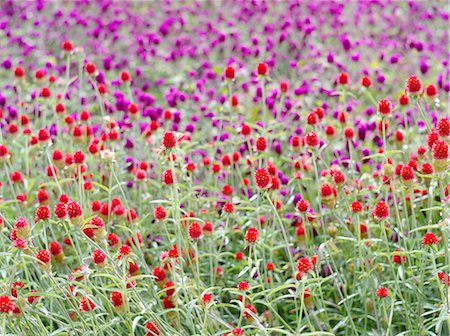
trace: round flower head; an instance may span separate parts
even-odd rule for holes
[[[431,232],[426,232],[422,239],[422,244],[425,245],[434,245],[438,243],[438,239],[435,233]]]
[[[269,70],[268,65],[265,63],[259,63],[257,66],[257,74],[261,76],[264,76],[268,74]]]
[[[0,313],[7,313],[7,314],[13,311],[15,307],[14,301],[8,296],[4,295],[1,295],[0,298]]]
[[[313,265],[309,258],[303,257],[299,259],[297,263],[297,269],[298,271],[303,273],[307,273],[312,270],[313,266]]]
[[[202,233],[202,228],[200,224],[196,222],[192,222],[194,223],[191,223],[188,229],[188,234],[190,239],[198,239],[201,237]]]
[[[439,120],[436,125],[436,129],[440,137],[444,138],[449,137],[450,137],[450,118],[443,118]]]
[[[308,211],[310,206],[309,202],[307,200],[301,199],[297,202],[296,207],[299,212],[300,212],[304,213]]]
[[[305,137],[305,142],[308,147],[312,149],[316,149],[319,148],[320,142],[319,144],[319,139],[316,133],[312,131],[308,133],[307,134]]]
[[[444,171],[446,170],[448,166],[449,152],[449,146],[446,142],[442,141],[436,141],[433,146],[432,148],[433,166],[435,171],[439,173]]]
[[[147,332],[146,336],[159,336],[161,335],[159,329],[159,325],[155,322],[150,322],[150,321],[146,323],[145,327]]]
[[[154,210],[154,216],[157,221],[161,221],[165,219],[167,217],[167,213],[166,209],[162,206],[156,206]]]
[[[378,110],[379,114],[383,116],[387,116],[390,115],[392,108],[392,103],[387,99],[383,99],[378,102]]]
[[[163,137],[162,143],[165,148],[172,148],[176,146],[177,139],[176,138],[174,133],[170,131],[168,132],[166,132]]]
[[[124,298],[122,293],[117,291],[113,291],[110,296],[111,302],[113,306],[116,310],[122,310],[124,307]]]
[[[235,69],[231,66],[227,66],[224,71],[224,77],[227,79],[231,80],[235,78]]]
[[[416,95],[420,94],[423,90],[421,81],[420,80],[417,76],[413,75],[412,75],[406,80],[405,91],[410,94],[412,95]]]
[[[376,294],[377,296],[381,298],[385,298],[389,296],[389,290],[385,287],[381,286],[377,289]]]
[[[255,227],[250,227],[246,232],[244,237],[245,241],[249,243],[253,243],[257,241],[259,236],[259,232],[257,228]]]
[[[379,201],[375,206],[372,211],[372,215],[375,220],[378,221],[384,220],[388,218],[389,218],[389,208],[387,204],[383,201]]]
[[[256,186],[260,189],[266,189],[270,187],[271,180],[271,176],[266,168],[260,168],[256,170],[254,174],[254,178]]]

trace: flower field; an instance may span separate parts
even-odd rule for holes
[[[119,335],[175,336],[240,335],[367,335],[450,336],[450,93],[449,4],[445,1],[305,1],[289,0],[19,1],[3,0],[0,7],[0,335]]]

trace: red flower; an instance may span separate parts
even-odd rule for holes
[[[450,118],[442,118],[437,122],[436,127],[438,133],[440,137],[449,137],[450,135]]]
[[[387,116],[391,113],[392,107],[392,103],[387,99],[383,99],[378,102],[378,112],[383,116]]]
[[[93,261],[96,266],[103,266],[106,260],[106,256],[102,251],[97,249],[98,250],[94,250],[92,254]]]
[[[44,220],[49,219],[51,216],[51,212],[49,208],[47,206],[43,205],[44,206],[40,206],[36,209],[35,216],[35,221]]]
[[[227,66],[224,71],[224,77],[227,79],[231,79],[231,80],[235,78],[235,69],[231,66]]]
[[[280,90],[282,93],[286,93],[288,91],[289,87],[289,83],[285,81],[282,81],[280,84]]]
[[[320,145],[318,136],[315,132],[311,131],[312,132],[307,133],[305,137],[305,141],[306,145],[310,148],[318,148],[319,146]]]
[[[226,213],[234,213],[235,209],[233,204],[231,203],[225,203],[223,207],[223,211]]]
[[[432,151],[432,155],[434,160],[433,165],[434,163],[434,169],[438,172],[444,171],[447,167],[448,163],[447,163],[449,156],[449,146],[446,142],[442,141],[437,141],[433,146]]]
[[[265,151],[267,148],[267,140],[263,137],[258,137],[256,140],[255,147],[257,151]]]
[[[350,211],[354,213],[358,213],[363,211],[363,207],[362,203],[358,201],[354,201],[350,206]]]
[[[157,221],[161,221],[165,219],[167,217],[167,213],[166,209],[162,206],[156,206],[154,210],[154,216]]]
[[[243,329],[242,329],[238,327],[237,327],[233,329],[232,330],[231,332],[233,336],[240,336],[244,335],[244,333]]]
[[[162,176],[163,178],[163,183],[167,185],[171,185],[174,184],[174,175],[172,170],[170,169],[164,171]]]
[[[430,84],[430,85],[427,86],[425,91],[426,91],[427,96],[431,98],[432,97],[436,96],[437,94],[437,89],[435,85]]]
[[[8,296],[4,295],[1,295],[0,298],[0,313],[9,313],[13,311],[15,307],[14,301]]]
[[[89,75],[93,75],[96,71],[96,67],[94,63],[93,62],[89,62],[85,65],[85,69],[86,71]]]
[[[257,66],[257,74],[261,76],[264,76],[268,74],[269,69],[267,64],[265,63],[259,63]]]
[[[155,322],[147,322],[145,326],[145,327],[147,330],[147,336],[158,336],[162,335],[160,333],[158,324]]]
[[[201,237],[202,233],[202,228],[199,223],[195,222],[194,222],[192,223],[191,223],[188,229],[188,234],[190,239],[198,239]]]
[[[86,297],[82,297],[80,301],[79,310],[80,312],[84,312],[93,310],[96,308],[96,304],[90,299]]]
[[[434,245],[438,243],[438,239],[435,233],[431,232],[426,232],[422,239],[422,244],[425,245]]]
[[[399,98],[398,101],[400,105],[404,106],[408,104],[409,102],[409,98],[406,94],[402,94]]]
[[[50,262],[50,253],[46,250],[39,250],[36,254],[36,258],[43,263],[46,264]]]
[[[297,263],[297,270],[303,273],[306,273],[312,270],[313,266],[313,265],[309,258],[303,257],[299,259]]]
[[[165,280],[166,278],[166,273],[163,268],[162,268],[158,266],[153,269],[152,274],[157,282],[161,282]]]
[[[259,232],[257,228],[255,227],[250,227],[246,232],[244,238],[246,242],[250,243],[254,243],[258,240],[259,234]]]
[[[309,202],[306,200],[302,199],[297,202],[296,207],[298,211],[303,213],[308,211],[310,206]]]
[[[338,83],[342,85],[348,84],[349,81],[349,77],[347,73],[345,72],[341,72],[338,77]]]
[[[386,287],[380,286],[376,291],[376,295],[381,298],[385,298],[389,296],[389,291]]]
[[[365,87],[370,87],[372,85],[372,81],[371,81],[370,77],[369,77],[366,76],[361,79],[361,85]]]
[[[414,75],[409,77],[408,78],[406,81],[405,91],[409,93],[410,94],[415,95],[421,93],[422,89],[422,84],[420,80],[417,76]]]
[[[239,283],[237,287],[240,291],[245,291],[249,289],[250,287],[248,282],[246,281],[243,281],[239,282]]]
[[[389,216],[389,208],[387,204],[383,201],[379,201],[375,206],[372,211],[372,216],[376,219],[374,220],[380,221],[388,218]]]
[[[131,80],[131,76],[130,75],[127,71],[122,71],[120,74],[121,81],[123,82],[127,82]]]
[[[110,296],[112,305],[117,309],[120,309],[124,307],[124,298],[122,293],[117,291],[113,291]]]
[[[267,169],[263,168],[260,168],[256,170],[254,174],[254,178],[256,186],[260,189],[265,189],[269,187],[270,186],[271,178],[269,173]]]
[[[174,133],[170,131],[168,132],[166,132],[163,137],[162,143],[165,148],[172,148],[176,146],[177,139],[176,138]]]
[[[73,49],[73,43],[69,40],[67,40],[63,42],[61,46],[63,50],[63,51],[68,52],[72,51]]]
[[[212,294],[208,293],[204,293],[201,297],[201,299],[205,305],[211,301],[212,299]]]
[[[175,292],[175,283],[173,281],[169,281],[165,283],[163,287],[165,292],[167,296],[173,296],[173,295]]]
[[[21,78],[25,76],[25,72],[23,68],[19,66],[17,66],[14,70],[14,76],[17,78]]]
[[[393,263],[400,264],[401,264],[406,261],[406,256],[402,256],[398,253],[395,252],[401,252],[401,250],[396,248],[393,254],[392,259]]]

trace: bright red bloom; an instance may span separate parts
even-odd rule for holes
[[[341,72],[338,77],[338,83],[342,85],[348,84],[349,82],[349,77],[347,73],[345,72]]]
[[[440,137],[449,137],[450,135],[450,118],[442,118],[437,122],[436,127],[438,133]]]
[[[96,266],[100,266],[104,265],[104,264],[106,260],[106,256],[102,251],[97,249],[93,251],[92,256],[93,261]]]
[[[422,84],[420,80],[417,76],[413,75],[409,77],[408,78],[406,81],[405,91],[413,95],[421,93],[422,89]]]
[[[146,336],[158,336],[162,335],[160,333],[158,324],[155,322],[147,322],[145,326],[146,330],[147,328],[147,332]]]
[[[270,186],[271,178],[269,173],[267,169],[265,168],[260,168],[256,170],[254,174],[254,178],[256,186],[260,189],[265,189],[269,187]]]
[[[165,219],[167,217],[167,213],[166,209],[162,206],[156,206],[154,210],[154,216],[157,221],[161,221]]]
[[[449,155],[449,146],[446,142],[442,141],[437,141],[434,145],[432,149],[433,155],[433,159],[438,160],[444,160],[448,159]]]
[[[264,76],[268,74],[269,70],[268,65],[265,63],[259,63],[257,66],[257,74],[261,76]]]
[[[62,48],[65,52],[69,52],[73,50],[73,43],[69,40],[67,40],[63,42],[61,46]]]
[[[235,209],[233,204],[228,202],[223,205],[223,211],[226,213],[234,213]]]
[[[174,184],[174,175],[172,170],[170,169],[164,171],[162,177],[163,179],[163,183],[167,185],[171,185]]]
[[[350,211],[354,213],[358,213],[363,211],[363,205],[362,203],[358,201],[354,201],[350,206]]]
[[[202,302],[206,305],[208,303],[212,300],[212,294],[208,293],[204,293],[201,297]]]
[[[438,243],[438,239],[435,233],[431,232],[426,232],[422,239],[422,244],[425,245],[434,245]]]
[[[296,207],[298,211],[303,213],[308,211],[310,206],[309,202],[307,200],[301,199],[297,202]]]
[[[383,99],[378,102],[378,112],[383,116],[387,116],[391,113],[392,107],[392,103],[387,99]]]
[[[372,211],[372,216],[378,221],[380,221],[389,218],[389,208],[387,204],[383,201],[379,201],[375,206]]]
[[[14,301],[8,296],[4,295],[1,295],[0,298],[0,313],[7,313],[7,314],[13,311],[15,307]]]
[[[311,131],[312,132],[307,133],[305,137],[305,141],[306,145],[310,148],[318,148],[319,146],[320,145],[318,136],[315,132]]]
[[[248,282],[246,281],[241,281],[240,283],[239,281],[237,288],[242,291],[245,291],[249,289],[250,287]]]
[[[49,264],[51,259],[50,254],[47,250],[39,250],[36,254],[36,259],[37,259],[41,262],[45,264]]]
[[[173,296],[173,295],[175,292],[175,283],[173,281],[169,281],[165,283],[163,287],[165,292],[167,296]]]
[[[168,132],[166,132],[163,137],[162,143],[165,148],[172,148],[176,146],[177,139],[176,138],[174,133],[170,131]]]
[[[380,286],[376,291],[376,295],[381,298],[385,298],[389,296],[389,291],[386,287]]]
[[[249,243],[253,243],[257,241],[259,236],[259,232],[257,228],[255,227],[250,227],[246,232],[244,237],[245,241]]]
[[[297,263],[297,270],[303,273],[306,273],[312,270],[313,266],[311,260],[305,257],[303,257],[299,259]]]
[[[96,308],[96,304],[89,298],[85,297],[82,297],[80,301],[79,310],[81,312],[85,312],[93,310]]]
[[[166,273],[164,269],[158,266],[153,269],[152,274],[157,282],[161,282],[165,280],[166,278]]]
[[[432,97],[436,96],[437,94],[437,89],[435,85],[431,84],[427,86],[425,91],[427,96],[431,98]]]
[[[85,69],[86,71],[89,75],[93,75],[96,71],[96,67],[94,63],[93,62],[89,62],[85,65]]]
[[[255,147],[257,151],[265,151],[267,148],[267,140],[263,137],[258,137],[256,140]]]
[[[51,212],[49,208],[47,206],[43,205],[37,208],[35,214],[35,221],[44,220],[49,219],[51,216]]]
[[[224,77],[227,79],[234,79],[235,77],[235,69],[231,66],[227,66],[224,71]]]
[[[369,77],[366,76],[361,79],[361,85],[365,87],[370,87],[372,85],[372,81],[371,81],[370,77]]]
[[[124,305],[124,298],[122,293],[117,291],[113,291],[110,297],[112,305],[117,309],[118,308],[122,308]]]
[[[192,223],[191,223],[188,229],[188,234],[190,239],[198,239],[201,237],[202,233],[202,228],[199,223],[195,222],[194,222]]]

